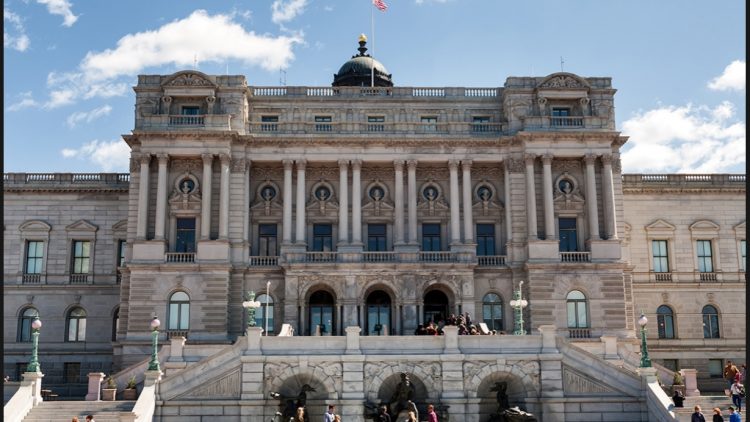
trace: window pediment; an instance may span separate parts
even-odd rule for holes
[[[650,224],[644,227],[647,233],[648,233],[649,237],[673,237],[676,226],[662,219],[658,219]]]
[[[76,232],[90,232],[92,233],[98,231],[98,226],[83,219],[81,219],[65,227],[66,231],[71,232],[75,231]]]
[[[736,237],[744,239],[746,236],[746,222],[743,221],[743,222],[735,226],[734,228],[735,234],[736,232]]]
[[[30,220],[23,222],[19,227],[20,232],[32,232],[43,233],[48,234],[51,230],[51,225],[41,220]]]
[[[201,72],[191,70],[189,71],[183,71],[175,73],[164,82],[162,84],[163,87],[200,87],[215,88],[218,86],[209,79],[208,75]]]
[[[127,230],[127,220],[121,220],[113,225],[112,227],[112,231],[115,232],[126,232]]]
[[[719,225],[709,220],[699,220],[694,223],[689,227],[691,232],[695,235],[700,234],[708,234],[717,235],[720,228]]]

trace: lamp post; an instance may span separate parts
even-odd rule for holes
[[[252,290],[248,292],[247,291],[246,296],[247,300],[242,303],[242,306],[246,309],[247,313],[247,327],[255,327],[255,310],[260,307],[261,303],[255,300],[255,294]]]
[[[267,286],[266,299],[266,307],[264,311],[264,316],[265,322],[264,327],[265,335],[268,336],[268,318],[269,308],[270,288],[271,282],[267,280],[266,288]]]
[[[514,291],[514,299],[510,301],[510,306],[514,309],[515,323],[515,329],[513,333],[515,335],[525,335],[525,331],[523,325],[523,317],[522,313],[524,308],[528,305],[528,301],[522,298],[522,288],[523,280],[520,279],[518,289]]]
[[[159,334],[158,329],[160,325],[160,321],[158,319],[155,315],[150,323],[150,327],[152,328],[152,353],[151,358],[149,362],[147,370],[150,371],[160,371],[160,366],[159,364],[157,347],[158,345],[158,336]]]
[[[40,372],[40,366],[38,358],[38,343],[39,331],[42,325],[42,323],[38,316],[35,316],[31,324],[32,332],[32,354],[31,359],[27,367],[27,372]]]
[[[648,354],[647,344],[646,337],[646,329],[645,327],[648,321],[642,310],[639,320],[638,318],[638,323],[641,327],[641,360],[640,367],[644,368],[648,368],[652,367],[651,361]]]

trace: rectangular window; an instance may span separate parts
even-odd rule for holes
[[[332,228],[331,224],[313,224],[313,251],[332,251]]]
[[[124,267],[125,257],[125,247],[126,241],[121,239],[122,240],[118,240],[117,266],[120,267]]]
[[[746,271],[746,240],[741,240],[740,243],[740,267],[742,271]]]
[[[491,132],[491,126],[489,125],[490,117],[486,116],[473,116],[472,123],[472,132],[479,133]]]
[[[441,251],[441,229],[440,224],[430,223],[426,223],[422,225],[422,251]]]
[[[175,252],[194,253],[196,249],[195,246],[195,240],[196,218],[176,218],[176,237]]]
[[[259,256],[277,256],[277,224],[259,224]]]
[[[384,132],[384,126],[385,116],[368,116],[368,120],[367,131],[370,132]]]
[[[710,378],[723,378],[723,361],[720,359],[708,359],[708,372]]]
[[[332,123],[331,125],[332,120],[331,116],[314,116],[315,124],[315,131],[320,132],[332,132]]]
[[[90,258],[90,241],[73,241],[73,257],[72,274],[89,274]]]
[[[551,122],[552,126],[570,126],[572,122],[570,118],[570,108],[552,108],[552,115]]]
[[[662,361],[662,365],[668,369],[669,369],[674,372],[678,371],[679,370],[678,361],[677,359],[665,359]]]
[[[669,271],[668,257],[667,244],[667,240],[652,240],[652,249],[654,272],[663,273],[668,273]]]
[[[267,123],[265,122],[272,123],[270,122],[276,123],[279,121],[279,117],[275,115],[265,115],[261,116],[261,122]]]
[[[476,224],[477,251],[477,255],[482,256],[495,255],[495,228],[494,224]]]
[[[197,106],[182,106],[181,111],[181,115],[199,115],[200,113],[200,108]]]
[[[697,248],[698,266],[699,272],[705,273],[709,272],[713,272],[711,240],[697,240]]]
[[[559,248],[560,252],[571,252],[578,251],[576,218],[559,218],[558,222],[559,228],[559,237],[560,241]]]
[[[262,132],[274,132],[278,131],[279,116],[273,115],[265,115],[261,117],[261,126],[260,128]]]
[[[68,384],[71,383],[79,383],[80,377],[80,368],[81,364],[78,362],[65,362],[64,365],[64,377],[63,382]]]
[[[25,274],[42,274],[42,268],[44,248],[44,242],[40,241],[27,241],[27,246],[26,263]]]
[[[386,251],[386,224],[368,224],[368,251]]]
[[[438,118],[435,116],[423,116],[422,118],[421,116],[422,131],[425,132],[437,132],[437,124]]]

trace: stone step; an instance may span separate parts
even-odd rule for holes
[[[121,412],[131,412],[135,404],[135,401],[60,401],[48,402],[42,402],[39,406],[32,409],[24,419],[24,422],[69,422],[73,416],[77,416],[79,420],[83,422],[87,414],[94,414],[96,422],[119,422]]]
[[[731,398],[723,395],[716,395],[706,396],[703,395],[699,396],[694,396],[686,397],[684,403],[684,407],[680,408],[675,408],[675,413],[679,422],[690,422],[691,417],[695,405],[700,405],[703,413],[707,420],[711,420],[714,407],[719,407],[721,410],[725,420],[728,420],[728,406],[732,405]],[[744,406],[743,408],[743,417],[744,415]]]

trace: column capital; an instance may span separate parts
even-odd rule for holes
[[[349,160],[343,159],[339,159],[338,162],[339,166],[341,170],[345,170],[347,169],[349,164]]]
[[[205,99],[208,105],[213,105],[215,101],[216,97],[214,96],[207,96]]]
[[[351,160],[351,163],[353,170],[360,170],[362,165],[362,160],[360,159],[353,159],[355,160]]]
[[[463,169],[465,170],[469,170],[471,167],[473,163],[474,162],[470,159],[464,159],[466,160],[461,160],[461,164]]]
[[[601,157],[602,163],[605,165],[611,165],[613,161],[613,155],[611,154],[602,154]]]
[[[228,154],[223,153],[218,155],[222,166],[229,166],[231,162],[231,156]]]
[[[584,155],[584,161],[586,165],[592,165],[595,163],[597,156],[598,155],[591,153],[589,153]]]
[[[162,96],[161,99],[164,103],[171,103],[172,101],[172,97],[170,96]]]
[[[544,165],[550,165],[554,157],[553,154],[549,153],[546,153],[542,155],[542,161]]]
[[[151,158],[151,154],[145,153],[141,153],[138,157],[139,162],[143,165],[148,165],[150,162]]]
[[[406,161],[399,159],[397,159],[393,161],[394,167],[397,170],[403,170],[403,169],[405,162]]]
[[[295,160],[297,167],[298,170],[305,170],[307,162],[305,159],[298,159],[296,160]]]
[[[418,162],[418,161],[414,159],[411,159],[406,161],[407,166],[409,170],[413,170],[416,169]]]
[[[159,153],[161,154],[157,154],[156,156],[158,160],[159,164],[165,164],[168,162],[169,158],[169,154],[165,153]]]
[[[281,161],[285,170],[291,170],[295,161],[289,159],[285,159]]]
[[[452,171],[457,169],[459,165],[459,160],[449,160],[448,163],[449,169]]]
[[[532,165],[532,167],[537,156],[536,154],[526,153],[523,158],[526,165]]]
[[[204,165],[208,165],[212,164],[213,160],[213,154],[207,153],[203,153],[205,154],[201,154],[201,157]]]

